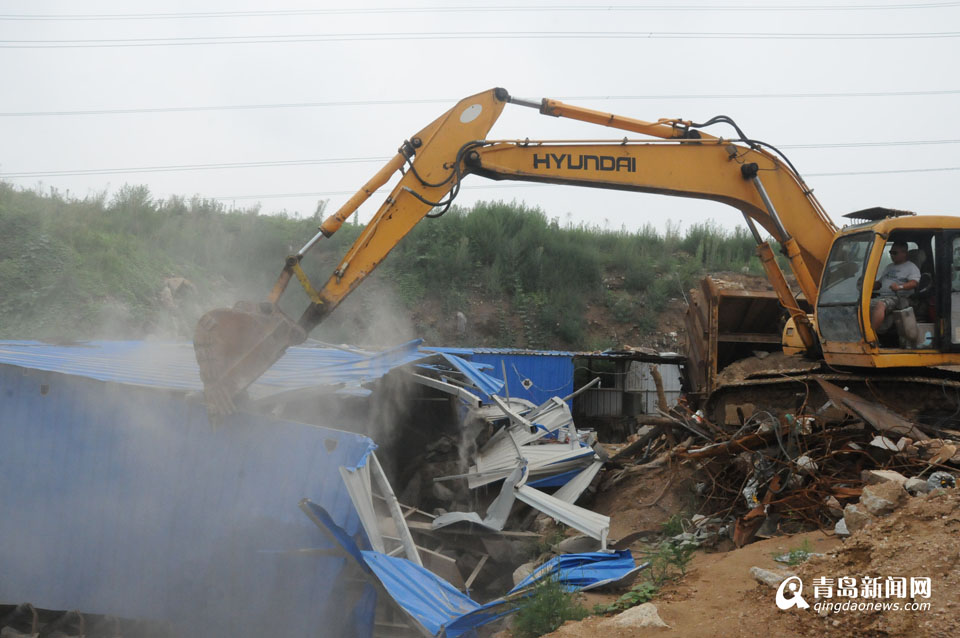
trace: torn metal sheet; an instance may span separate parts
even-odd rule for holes
[[[477,417],[485,420],[489,422],[494,422],[508,418],[507,414],[496,404],[485,404],[474,410],[473,414]],[[508,399],[504,399],[510,410],[519,415],[525,415],[537,409],[536,405],[530,401],[522,398],[511,397]]]
[[[455,355],[441,352],[440,356],[458,371],[469,379],[473,385],[486,395],[493,396],[503,388],[504,382],[501,380],[484,373],[474,364],[463,359]]]
[[[528,476],[539,477],[561,473],[588,465],[596,458],[595,452],[588,446],[581,446],[574,449],[560,443],[550,445],[528,445],[520,446],[520,454],[527,462]],[[470,471],[466,476],[469,487],[473,489],[505,478],[513,471],[517,463],[517,454],[515,449],[505,446],[497,449],[496,454],[478,457],[475,465],[471,466]]]
[[[449,512],[434,519],[432,525],[433,529],[440,529],[449,525],[463,522],[472,523],[493,531],[502,531],[516,498],[514,491],[516,484],[523,478],[523,466],[514,469],[504,482],[499,494],[487,510],[487,514],[482,520],[477,512]]]
[[[558,432],[562,427],[573,428],[573,418],[567,405],[557,398],[540,406],[525,417],[514,411],[499,397],[491,397],[495,404],[510,418],[511,424],[508,428],[498,431],[481,450],[481,455],[498,447],[512,445],[506,439],[508,430],[518,445],[524,445]]]
[[[561,473],[585,465],[596,453],[582,444],[568,407],[561,399],[555,398],[539,407],[527,418],[515,413],[498,397],[493,397],[494,402],[510,417],[511,424],[497,432],[478,453],[467,477],[471,489],[502,479],[514,469],[518,445],[521,449],[521,454],[528,462],[528,470],[532,476]],[[548,437],[566,441],[567,445],[554,443],[539,445],[531,445]]]
[[[591,483],[604,464],[602,461],[596,461],[578,474],[553,494],[554,497],[571,504],[575,503],[578,499]]]
[[[869,401],[842,389],[834,384],[822,379],[818,378],[816,380],[834,405],[849,412],[853,415],[863,419],[882,432],[903,436],[907,436],[917,442],[931,438],[916,427],[916,425],[898,414],[878,404]]]
[[[523,484],[515,490],[518,499],[560,522],[576,529],[601,542],[601,549],[606,549],[606,545],[610,527],[610,518],[567,502]]]
[[[457,397],[472,407],[479,408],[482,406],[482,400],[476,395],[472,393],[465,388],[416,373],[410,373],[413,380],[422,385],[433,388]]]

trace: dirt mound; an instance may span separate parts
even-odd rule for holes
[[[698,553],[685,579],[667,587],[654,601],[661,617],[672,628],[611,629],[598,616],[567,625],[550,635],[556,638],[583,638],[600,634],[614,638],[641,635],[660,635],[678,638],[706,636],[744,637],[767,636],[799,636],[841,638],[846,636],[924,638],[953,638],[960,635],[960,545],[957,540],[960,529],[960,490],[954,489],[924,497],[911,498],[900,510],[876,521],[841,544],[838,538],[818,532],[773,538],[725,553]],[[914,597],[915,602],[931,603],[927,611],[816,611],[817,602],[844,602],[836,588],[840,577],[855,577],[859,586],[865,578],[906,578],[908,585],[907,598],[868,598],[881,602],[910,603],[909,578],[931,578],[930,598]],[[781,567],[772,556],[802,547],[826,554],[792,569],[803,581],[803,596],[811,608],[780,611],[775,604],[775,589],[755,582],[748,573],[752,565],[775,571]],[[835,596],[814,598],[814,579],[832,579]],[[861,596],[856,601],[869,600]]]
[[[841,612],[820,622],[828,635],[954,637],[960,635],[960,545],[957,541],[960,530],[960,490],[952,489],[926,496],[910,499],[906,505],[889,516],[877,520],[822,558],[813,560],[797,571],[805,583],[813,583],[813,578],[851,576],[862,582],[865,577],[879,577],[885,581],[887,577],[911,579],[915,577],[931,578],[930,598],[916,597],[916,602],[930,602],[929,611]],[[817,624],[797,614],[795,631]]]

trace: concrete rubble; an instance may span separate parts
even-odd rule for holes
[[[749,569],[750,574],[755,580],[771,587],[776,588],[786,579],[795,576],[796,574],[787,570],[779,571],[774,571],[754,566]]]
[[[612,629],[618,628],[627,629],[631,629],[651,627],[670,627],[660,617],[656,606],[652,603],[644,603],[630,608],[602,622],[599,626]]]

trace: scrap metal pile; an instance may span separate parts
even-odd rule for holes
[[[488,412],[485,418],[493,426],[502,421],[502,425],[477,450],[467,473],[433,478],[436,482],[465,478],[470,489],[476,489],[503,480],[499,494],[482,518],[477,512],[450,512],[439,517],[432,523],[435,530],[452,524],[469,523],[494,531],[502,531],[516,499],[521,501],[557,520],[599,541],[601,548],[605,548],[611,519],[574,504],[595,478],[604,462],[603,451],[597,452],[595,433],[577,431],[566,398],[554,397],[539,406],[518,410],[496,396],[491,396],[500,412]],[[552,495],[538,488],[559,487]]]
[[[740,427],[719,426],[681,405],[664,414],[663,424],[651,428],[612,460],[616,462],[637,454],[639,465],[657,457],[694,469],[698,480],[696,487],[701,504],[697,519],[729,534],[739,547],[756,537],[819,528],[845,533],[844,507],[857,501],[877,470],[912,477],[905,487],[925,490],[924,485],[953,486],[960,463],[960,432],[935,425],[918,425],[889,409],[819,378],[816,396],[827,397],[820,405],[806,405],[797,413],[773,413],[769,411],[738,412]],[[672,445],[678,431],[689,437],[678,445]],[[606,484],[615,483],[620,477],[615,474]],[[698,527],[695,541],[705,536]]]

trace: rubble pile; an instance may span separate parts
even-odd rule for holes
[[[818,406],[808,406],[796,414],[759,411],[746,414],[740,409],[741,427],[717,426],[681,404],[664,415],[668,422],[645,429],[636,440],[611,460],[622,465],[629,459],[637,458],[606,480],[610,487],[637,465],[650,464],[652,459],[690,465],[701,478],[695,487],[701,504],[695,536],[709,535],[699,528],[709,525],[709,534],[728,534],[739,547],[755,538],[810,529],[833,530],[844,535],[895,509],[908,492],[914,494],[956,485],[954,476],[960,466],[960,432],[928,425],[921,426],[880,405],[864,399],[826,381],[817,381],[828,401]],[[680,431],[688,438],[675,444]]]

